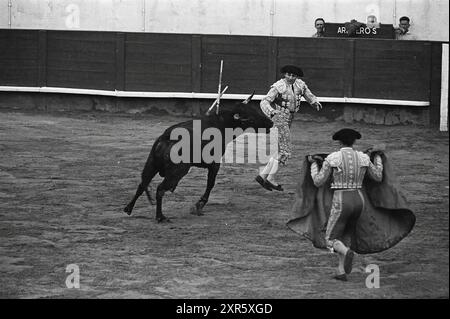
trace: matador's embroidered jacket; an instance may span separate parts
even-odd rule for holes
[[[334,152],[327,156],[323,163],[322,169],[319,172],[317,163],[311,164],[311,175],[315,185],[318,187],[322,186],[331,174],[333,172],[333,177],[331,185],[331,189],[361,189],[366,171],[372,179],[376,181],[382,181],[383,164],[380,156],[376,155],[374,158],[374,165],[370,160],[369,156],[363,152],[357,151],[350,147],[345,147],[340,149],[340,151]]]
[[[289,85],[285,79],[281,79],[274,83],[268,93],[262,101],[260,105],[263,112],[270,118],[273,116],[276,110],[282,111],[288,114],[298,112],[300,105],[302,95],[310,105],[318,101],[315,95],[313,95],[305,83],[300,79],[296,79],[293,85]]]

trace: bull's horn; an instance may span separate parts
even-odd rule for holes
[[[242,100],[242,104],[248,104],[251,100],[255,93],[255,91],[253,91],[253,92],[248,98],[243,101]]]

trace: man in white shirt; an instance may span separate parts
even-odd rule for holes
[[[397,40],[417,40],[417,36],[409,32],[410,25],[410,21],[409,17],[405,16],[404,16],[399,19],[399,27],[395,29],[395,35]]]

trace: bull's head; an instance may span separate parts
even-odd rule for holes
[[[231,127],[240,127],[243,129],[251,128],[257,131],[260,129],[264,129],[267,134],[273,125],[272,121],[263,113],[259,105],[259,103],[256,105],[249,103],[254,95],[254,91],[248,98],[235,105],[230,111],[230,115],[227,119],[230,121]]]

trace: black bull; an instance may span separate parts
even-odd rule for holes
[[[197,203],[196,203],[190,212],[201,216],[203,208],[208,201],[210,193],[215,184],[215,180],[220,167],[220,161],[205,162],[202,156],[199,161],[192,161],[176,163],[173,162],[170,155],[171,149],[178,141],[170,138],[172,131],[177,128],[182,128],[188,130],[191,137],[190,150],[190,154],[193,155],[192,138],[200,139],[206,129],[211,128],[216,128],[221,132],[222,152],[221,157],[225,153],[226,145],[237,137],[236,135],[229,137],[231,140],[226,140],[225,129],[235,129],[240,128],[244,130],[251,128],[257,131],[263,128],[267,134],[274,123],[265,116],[258,105],[248,104],[253,96],[253,95],[243,101],[232,106],[221,106],[218,115],[214,110],[210,115],[201,117],[201,135],[194,136],[194,124],[193,120],[180,123],[169,127],[154,143],[141,175],[141,181],[134,197],[124,210],[130,216],[137,199],[145,192],[150,202],[154,203],[148,188],[151,181],[157,173],[165,179],[158,185],[156,193],[156,220],[160,222],[169,220],[162,214],[162,199],[166,191],[174,191],[179,182],[189,171],[192,166],[200,167],[208,169],[208,177],[206,191]],[[201,150],[203,151],[204,146],[210,142],[207,140],[201,140]]]

